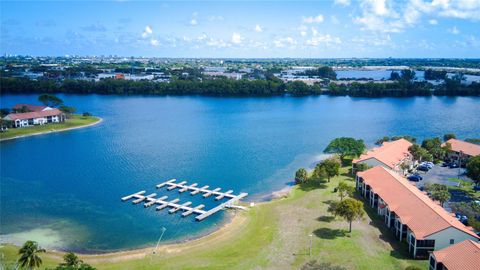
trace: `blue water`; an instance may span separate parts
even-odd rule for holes
[[[67,105],[75,106],[78,112],[88,111],[103,118],[104,122],[94,127],[0,142],[1,187],[0,216],[2,241],[15,242],[32,239],[47,247],[92,252],[142,247],[156,242],[162,226],[166,227],[165,241],[181,240],[201,235],[214,228],[224,221],[224,214],[220,213],[200,222],[195,222],[194,217],[183,219],[165,212],[120,202],[120,197],[143,189],[154,193],[156,184],[171,178],[175,178],[250,194],[249,200],[259,200],[265,195],[285,187],[298,167],[311,167],[331,139],[341,136],[351,136],[364,139],[369,145],[384,135],[412,135],[420,139],[454,132],[461,138],[480,137],[480,98],[467,97],[449,98],[445,97],[385,98],[374,99],[324,96],[295,98],[289,97],[254,98],[168,97],[143,97],[59,95]],[[10,107],[17,103],[35,103],[36,95],[11,96],[1,96],[1,107]],[[182,194],[182,201],[192,200],[195,204],[207,202],[209,208],[213,205],[213,197],[207,200]]]
[[[338,79],[363,79],[384,80],[389,80],[392,70],[339,70],[341,71],[336,71]],[[476,75],[464,75],[464,79],[465,79],[464,83],[469,84],[473,82],[480,82],[480,76]],[[426,72],[419,70],[415,70],[415,74],[416,80],[420,81],[425,80],[424,73]],[[449,73],[447,74],[450,78],[455,75],[455,73]],[[440,82],[430,81],[432,83],[437,84]],[[400,70],[395,70],[395,71],[400,73]]]

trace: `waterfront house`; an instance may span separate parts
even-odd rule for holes
[[[467,240],[462,242],[448,247],[444,249],[432,252],[430,256],[429,265],[429,270],[476,270],[480,269],[480,244],[473,241]]]
[[[443,147],[447,146],[451,149],[448,150],[446,159],[449,161],[459,163],[458,165],[465,164],[469,158],[480,155],[480,145],[478,145],[464,141],[456,139],[450,139],[442,145]]]
[[[371,167],[377,166],[379,165],[389,169],[391,169],[401,174],[405,174],[407,170],[413,167],[413,158],[411,154],[407,149],[413,144],[404,138],[393,141],[387,142],[383,142],[381,146],[374,148],[363,154],[359,158],[352,160],[353,169],[354,173],[357,164],[366,164]],[[402,166],[403,163],[406,166]]]
[[[4,117],[3,120],[8,120],[13,122],[13,127],[23,127],[37,125],[44,125],[42,124],[61,122],[65,121],[66,117],[64,113],[57,109],[46,106],[39,106],[27,104],[18,104],[13,107],[14,111],[20,111],[22,110],[26,112],[11,113]]]
[[[386,226],[391,229],[399,241],[405,241],[408,245],[408,250],[412,257],[417,258],[428,258],[429,252],[442,249],[451,245],[467,240],[478,242],[479,238],[475,233],[472,228],[466,226],[457,220],[455,216],[433,201],[424,193],[406,179],[393,171],[381,166],[377,166],[356,174],[356,188],[366,200],[369,206],[375,209],[377,214],[382,217]]]

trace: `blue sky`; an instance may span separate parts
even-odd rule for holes
[[[286,1],[88,1],[84,2],[68,1],[5,1],[1,0],[1,53],[29,55],[100,55],[182,57],[308,57],[322,58],[353,57],[439,57],[480,58],[480,0],[408,0],[402,1],[378,0]]]

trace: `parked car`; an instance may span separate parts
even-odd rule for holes
[[[420,174],[416,173],[411,174],[417,177],[421,180],[423,180],[423,178]]]
[[[431,162],[423,162],[419,165],[422,166],[424,166],[428,168],[428,169],[432,169],[434,166],[435,165]]]
[[[429,168],[427,166],[421,165],[417,167],[417,170],[420,171],[428,172],[429,170]]]
[[[410,181],[417,182],[418,182],[423,179],[421,178],[423,177],[421,177],[418,175],[411,175],[406,178]]]
[[[480,191],[480,185],[475,185],[473,188],[474,191]]]
[[[451,164],[448,162],[443,162],[442,165],[442,167],[447,167]]]
[[[451,164],[450,162],[449,168],[458,168],[459,167],[458,164],[452,162]]]

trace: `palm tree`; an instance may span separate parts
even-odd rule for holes
[[[20,258],[18,260],[18,264],[19,262],[21,268],[24,269],[32,269],[39,268],[42,263],[42,259],[38,256],[38,253],[47,252],[43,249],[39,248],[38,243],[34,241],[26,241],[22,247],[19,251]]]
[[[64,259],[65,263],[62,265],[73,267],[73,269],[78,269],[79,265],[84,262],[83,261],[78,259],[77,254],[76,256],[73,252],[69,252],[64,255]]]

